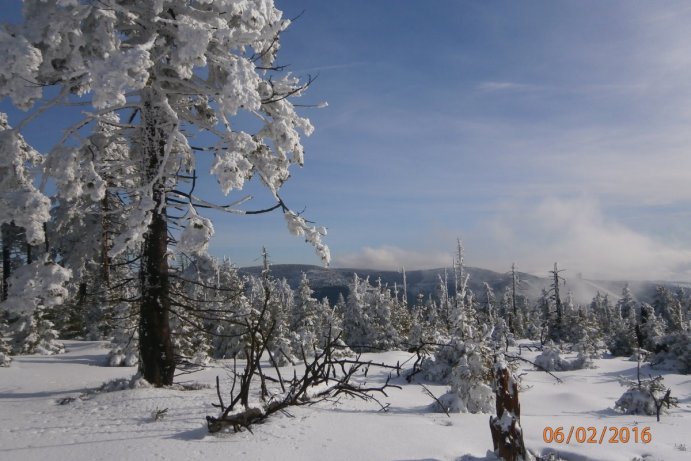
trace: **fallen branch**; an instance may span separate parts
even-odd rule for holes
[[[387,388],[401,388],[391,383],[391,373],[381,386],[368,386],[353,379],[357,376],[366,376],[371,367],[395,371],[400,374],[400,364],[394,366],[356,359],[334,358],[333,353],[340,345],[340,337],[328,338],[322,350],[315,350],[315,356],[309,361],[303,353],[304,370],[299,376],[294,369],[292,380],[286,381],[280,377],[272,380],[279,382],[285,391],[280,394],[271,396],[267,401],[259,406],[250,406],[248,394],[252,379],[257,377],[263,384],[268,378],[258,364],[258,357],[262,356],[258,352],[246,351],[254,360],[248,360],[244,373],[238,374],[243,396],[231,396],[231,405],[224,407],[218,377],[216,385],[219,404],[212,405],[222,409],[219,417],[207,416],[207,427],[211,434],[231,427],[236,433],[244,428],[249,430],[252,425],[260,423],[276,412],[285,412],[286,407],[293,406],[309,405],[322,401],[331,401],[343,395],[377,403],[382,411],[387,411],[388,405],[380,401],[375,394],[387,395]],[[263,352],[266,347],[259,345],[257,347]],[[262,386],[262,395],[266,387]],[[263,342],[264,337],[258,344]]]
[[[422,387],[424,392],[435,401],[440,409],[450,418],[450,414],[449,414],[448,410],[434,394],[425,385],[421,384]]]
[[[520,360],[524,362],[528,363],[532,365],[539,370],[544,372],[548,374],[554,378],[559,384],[563,383],[563,380],[551,372],[547,370],[543,367],[529,360],[519,356],[515,356],[504,354],[505,357],[510,360]]]

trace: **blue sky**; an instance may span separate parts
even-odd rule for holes
[[[449,266],[457,235],[464,240],[467,264],[504,271],[515,261],[521,270],[544,275],[556,260],[570,273],[590,277],[691,280],[691,33],[691,6],[688,2],[596,1],[333,1],[275,0],[288,18],[303,13],[284,34],[278,60],[299,76],[319,75],[301,103],[329,102],[325,109],[304,109],[317,129],[305,142],[306,163],[284,187],[283,196],[292,207],[305,210],[305,216],[328,228],[334,267],[417,268]],[[288,234],[280,214],[257,217],[216,216],[212,251],[242,265],[257,263],[261,245],[266,245],[275,263],[320,263],[310,247]],[[45,135],[49,118],[39,130],[29,129],[26,137]],[[252,207],[260,208],[269,201],[259,193]]]

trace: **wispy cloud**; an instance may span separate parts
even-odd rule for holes
[[[591,198],[547,198],[532,206],[527,203],[515,203],[486,222],[470,240],[469,245],[477,244],[486,247],[482,253],[487,259],[484,264],[494,266],[502,262],[504,266],[516,260],[526,271],[537,273],[545,272],[555,260],[573,274],[580,272],[587,276],[623,279],[652,279],[683,280],[691,277],[691,247],[663,240],[633,229],[606,215],[598,201]]]
[[[484,92],[491,92],[520,91],[537,90],[542,88],[537,85],[520,83],[507,81],[485,81],[477,85],[477,89]]]
[[[357,252],[344,254],[334,258],[334,267],[359,268],[364,268],[388,270],[398,270],[404,267],[414,269],[421,269],[445,267],[450,265],[451,257],[450,252],[409,250],[389,245],[385,245],[378,247],[366,247]]]
[[[339,63],[340,64],[322,65],[313,67],[297,69],[293,70],[293,72],[299,74],[312,73],[316,73],[325,71],[346,69],[363,66],[369,64],[371,64],[366,61],[353,61],[355,62]]]

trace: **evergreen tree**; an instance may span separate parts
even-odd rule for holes
[[[112,315],[111,320],[112,334],[108,359],[108,366],[136,366],[139,361],[139,331],[137,327],[136,304],[124,300],[112,303]],[[131,290],[128,294],[132,295]]]
[[[653,307],[655,311],[666,323],[669,332],[680,332],[686,329],[682,307],[680,300],[664,286],[658,285],[656,288],[655,294],[653,302]]]
[[[289,167],[303,164],[304,154],[299,133],[310,134],[313,129],[308,120],[297,115],[290,98],[301,95],[307,85],[290,76],[280,76],[281,67],[274,65],[281,32],[290,24],[269,0],[251,0],[243,3],[166,0],[151,3],[126,0],[102,0],[97,3],[24,1],[24,21],[0,29],[0,50],[6,50],[4,65],[13,70],[10,78],[0,79],[0,97],[10,96],[15,105],[26,110],[38,101],[44,103],[40,110],[76,102],[90,103],[95,109],[67,131],[60,143],[51,150],[44,178],[55,177],[57,202],[64,203],[79,189],[91,189],[90,198],[99,202],[107,191],[117,195],[123,204],[123,231],[114,236],[109,255],[114,257],[141,244],[139,323],[140,371],[146,380],[158,386],[172,384],[175,364],[170,328],[171,296],[168,239],[175,221],[183,229],[179,242],[198,247],[204,247],[213,233],[212,222],[196,214],[196,208],[211,206],[194,194],[197,150],[214,153],[211,169],[225,194],[241,189],[252,176],[258,177],[283,213],[290,231],[312,243],[326,264],[331,257],[321,239],[326,229],[311,226],[304,218],[289,210],[278,194],[281,186],[289,177]],[[13,199],[0,220],[25,227],[29,244],[43,243],[43,224],[49,220],[50,200],[33,187],[31,178],[24,178],[25,165],[37,156],[20,146],[18,131],[5,129],[0,140],[3,173],[13,167],[14,184],[0,179],[0,200]],[[120,136],[128,148],[128,174],[106,179],[102,175],[103,149]],[[98,122],[110,123],[116,131],[96,147],[93,169],[81,154]],[[238,130],[232,121],[241,111],[259,115],[258,131],[250,133]],[[190,146],[188,139],[203,131],[218,138],[208,146]],[[48,85],[57,88],[58,97],[46,103],[41,91]],[[186,212],[184,219],[175,219],[175,209]]]
[[[381,279],[379,278],[376,285],[367,291],[368,305],[371,321],[368,333],[368,344],[378,349],[387,350],[396,348],[401,342],[401,338],[395,328],[392,319],[395,304],[394,299],[388,287],[382,286]]]
[[[617,302],[617,309],[621,318],[626,319],[634,318],[634,321],[638,310],[636,301],[634,299],[628,283],[627,283],[622,290],[621,298]]]
[[[631,356],[636,348],[638,347],[636,335],[636,319],[634,314],[631,314],[631,317],[629,317],[616,324],[612,333],[607,339],[607,346],[610,352],[616,356]]]
[[[560,283],[565,282],[564,278],[559,275],[564,270],[559,270],[556,262],[555,261],[553,270],[548,273],[551,275],[551,284],[549,292],[554,310],[550,312],[547,318],[548,330],[548,335],[549,339],[557,343],[558,343],[564,340],[564,331],[566,327],[565,322],[564,307],[560,291]]]
[[[289,315],[294,311],[294,303],[295,295],[285,278],[275,282],[272,291],[274,302],[271,303],[271,317],[274,323],[273,333],[270,338],[271,344],[269,349],[273,358],[277,365],[282,366],[289,363],[295,363],[296,359],[294,349],[293,351],[294,333],[290,327]]]
[[[65,352],[64,345],[58,341],[58,333],[54,328],[54,324],[45,317],[44,307],[38,307],[30,314],[26,314],[21,317],[15,330],[15,345],[17,353],[26,354],[34,354],[51,355]]]
[[[453,302],[452,298],[449,294],[448,281],[446,268],[444,271],[444,276],[438,275],[437,293],[436,294],[439,301],[437,309],[438,309],[439,316],[443,321],[444,325],[448,328],[451,321],[451,314],[453,310]]]
[[[637,339],[638,347],[650,351],[655,351],[657,345],[660,339],[665,334],[666,326],[664,320],[656,315],[654,308],[649,304],[642,302],[639,320],[635,330]]]
[[[515,344],[514,337],[509,328],[504,318],[498,318],[496,321],[493,329],[491,338],[494,344],[494,350],[508,350],[508,347]]]
[[[676,299],[680,302],[682,314],[681,315],[683,327],[683,331],[691,331],[691,298],[683,287],[679,287],[675,294]]]
[[[478,323],[482,325],[490,326],[494,325],[497,318],[496,305],[496,299],[493,288],[487,283],[483,282],[484,293],[483,294],[481,304],[481,308],[478,312]]]
[[[353,274],[353,278],[348,287],[349,291],[344,313],[344,323],[343,325],[345,342],[356,351],[362,350],[363,346],[367,346],[367,333],[369,318],[366,310],[365,299],[367,288],[369,284],[367,280],[363,281],[359,278],[357,274]]]
[[[396,332],[398,337],[399,345],[407,341],[412,325],[412,319],[411,314],[407,306],[394,295],[392,298],[391,315],[391,323],[393,328]]]
[[[463,351],[459,358],[457,363],[452,369],[449,379],[450,386],[448,392],[441,396],[439,400],[448,412],[490,413],[494,408],[495,401],[492,384],[493,380],[492,372],[493,368],[492,359],[493,355],[491,350],[483,343],[468,342],[464,344]]]
[[[11,222],[0,223],[0,238],[2,245],[2,287],[0,293],[0,301],[4,301],[8,296],[8,282],[11,275],[16,268],[26,263],[25,256],[27,245],[24,229],[15,225]]]
[[[598,290],[590,305],[590,309],[589,311],[596,321],[602,334],[606,337],[610,336],[613,332],[618,319],[611,304],[609,302],[608,295],[602,295]]]
[[[309,285],[309,280],[304,272],[302,273],[301,280],[296,294],[291,327],[295,334],[294,337],[293,349],[298,356],[301,356],[304,350],[305,357],[313,355],[315,350],[319,350],[321,342],[323,330],[321,314],[321,306],[318,300],[313,297],[313,291]]]
[[[524,334],[524,317],[523,312],[520,308],[521,300],[525,305],[525,298],[519,295],[519,291],[521,283],[519,275],[516,269],[516,264],[512,262],[511,273],[511,285],[508,287],[503,299],[505,312],[509,327],[512,333],[518,337],[522,337]]]
[[[547,290],[543,288],[532,315],[532,324],[528,327],[533,330],[537,330],[540,341],[543,346],[550,338],[549,329],[554,317],[554,310],[552,298]]]

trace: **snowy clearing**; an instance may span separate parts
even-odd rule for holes
[[[290,409],[290,416],[281,413],[249,432],[208,435],[204,416],[218,413],[210,404],[217,400],[213,383],[216,375],[227,381],[228,371],[221,362],[197,374],[178,376],[176,383],[207,383],[208,388],[189,391],[145,387],[120,391],[93,393],[102,383],[118,378],[131,378],[136,369],[103,367],[107,352],[100,342],[65,341],[68,353],[54,356],[17,356],[10,367],[0,369],[0,459],[26,461],[52,459],[90,460],[153,459],[202,459],[223,460],[233,458],[253,460],[431,460],[494,459],[487,454],[491,441],[487,414],[446,414],[429,412],[430,399],[418,384],[407,384],[403,378],[396,380],[403,390],[392,389],[385,402],[391,404],[388,412],[379,412],[376,404],[344,399],[336,406],[326,403]],[[545,373],[525,368],[520,399],[526,444],[533,452],[542,453],[556,449],[565,460],[630,460],[637,458],[671,461],[690,459],[689,430],[691,426],[691,379],[685,375],[665,374],[665,382],[679,399],[680,405],[656,423],[654,416],[628,416],[616,414],[612,408],[624,390],[616,380],[619,375],[635,375],[635,363],[616,358],[595,360],[598,368],[559,373],[564,382],[559,384]],[[635,443],[549,445],[542,440],[545,426],[569,428],[573,426],[651,428],[652,440],[649,444]],[[391,362],[404,361],[410,356],[405,351],[366,355],[370,360]],[[443,394],[445,386],[426,384],[437,396]],[[378,382],[385,379],[384,373],[371,373],[367,379]],[[164,416],[155,421],[154,412],[166,409]],[[525,358],[534,358],[534,354],[524,352]],[[62,404],[58,403],[71,397],[75,400]]]

